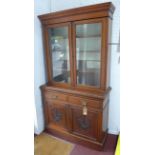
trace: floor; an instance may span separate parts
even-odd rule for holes
[[[104,150],[103,152],[99,151],[96,151],[85,147],[80,145],[75,145],[75,146],[70,155],[114,155],[115,150],[117,142],[118,136],[116,135],[108,134],[104,149]]]
[[[118,136],[116,135],[108,134],[107,137],[104,148],[104,151],[97,151],[83,146],[75,144],[75,145],[71,153],[69,154],[72,155],[114,155],[115,150],[116,148]]]

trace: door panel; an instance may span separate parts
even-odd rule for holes
[[[49,122],[48,124],[53,127],[59,128],[67,130],[67,125],[66,121],[67,123],[66,116],[66,108],[65,104],[61,103],[63,102],[55,101],[48,102],[50,101],[47,102],[48,106],[48,118]]]
[[[72,107],[72,123],[73,125],[72,130],[73,134],[79,135],[90,139],[97,140],[97,131],[98,133],[97,128],[98,124],[97,122],[98,118],[98,114],[97,112],[88,110],[88,114],[87,115],[83,115],[82,112],[82,106],[81,108],[77,107]]]

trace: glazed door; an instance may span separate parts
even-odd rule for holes
[[[95,88],[100,88],[101,76],[101,64],[102,36],[102,21],[96,20],[90,20],[86,21],[74,22],[74,34],[75,38],[74,42],[75,50],[74,48],[75,60],[75,70],[76,86],[79,87],[83,87],[81,86]]]
[[[48,28],[48,37],[49,47],[49,51],[48,55],[50,59],[49,62],[50,67],[50,72],[51,80],[53,85],[59,85],[63,86],[71,85],[72,80],[71,77],[71,68],[72,64],[71,57],[71,51],[70,44],[71,46],[70,40],[71,30],[70,23],[66,23],[68,24],[63,24],[53,25],[49,27]]]

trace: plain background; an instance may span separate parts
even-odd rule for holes
[[[154,144],[155,134],[155,87],[155,38],[154,40],[155,32],[155,13],[153,0],[144,1],[138,0],[121,0],[121,7],[121,62],[120,87],[121,93],[121,112],[120,114],[121,118],[120,122],[121,138],[121,155],[146,155],[155,154]],[[25,1],[15,0],[13,1],[1,1],[0,8],[0,17],[1,21],[0,28],[0,88],[0,96],[0,141],[1,143],[0,154],[11,155],[9,154],[24,155],[33,155],[34,153],[33,143],[34,133],[34,46],[34,6],[33,1]]]

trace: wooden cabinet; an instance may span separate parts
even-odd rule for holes
[[[44,105],[46,127],[46,131],[65,139],[89,146],[96,149],[102,149],[106,137],[108,114],[108,98],[110,90],[109,81],[110,48],[109,48],[111,29],[112,15],[114,11],[114,6],[110,3],[103,3],[100,4],[56,12],[38,16],[42,24],[45,52],[47,83],[41,87]]]

